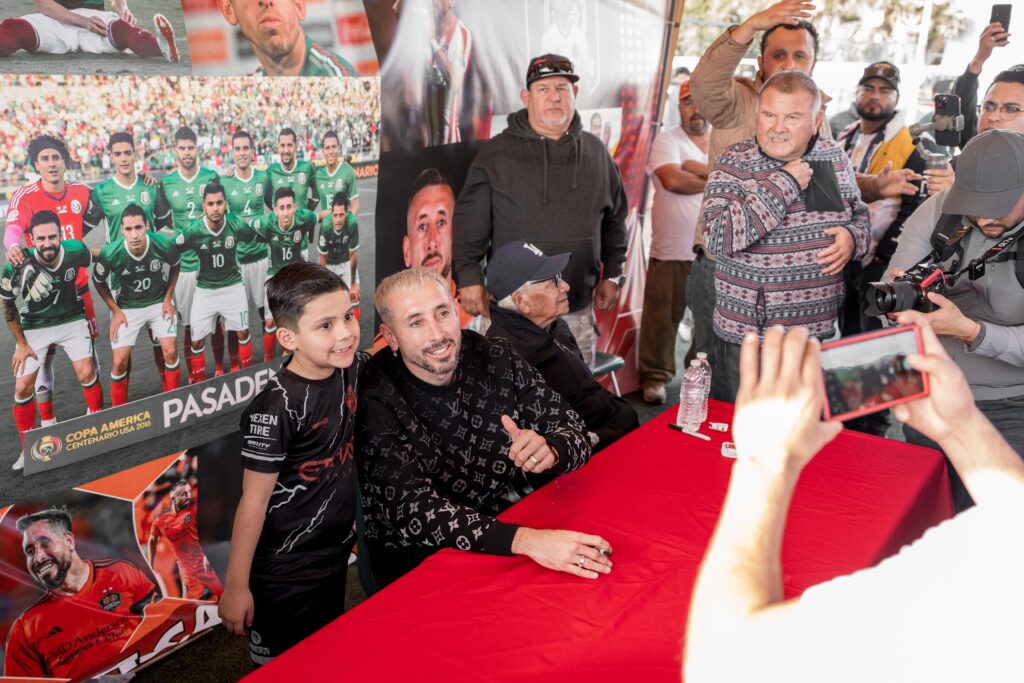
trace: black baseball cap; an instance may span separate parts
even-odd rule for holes
[[[505,298],[528,282],[548,279],[560,274],[566,267],[571,257],[571,253],[564,253],[548,257],[538,248],[532,244],[522,241],[515,241],[506,244],[495,251],[488,263],[486,270],[486,278],[487,288],[495,299],[499,300]]]
[[[888,62],[883,61],[874,63],[866,67],[861,78],[857,85],[862,85],[873,78],[881,79],[889,83],[892,87],[898,91],[900,86],[900,73],[898,68],[894,65]]]
[[[943,202],[942,212],[946,214],[995,219],[1001,218],[1009,214],[1024,191],[1024,134],[1004,129],[991,129],[972,138],[964,148],[957,162],[956,177]]]
[[[573,83],[578,81],[579,77],[575,72],[573,64],[568,58],[560,55],[548,53],[532,59],[529,64],[526,74],[526,87],[528,88],[533,82],[544,78],[556,76],[563,76]]]

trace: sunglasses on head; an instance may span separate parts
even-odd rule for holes
[[[533,61],[530,66],[530,76],[543,76],[561,73],[574,73],[574,68],[572,62],[566,59],[556,59],[545,58]]]
[[[864,70],[863,77],[879,77],[887,79],[898,79],[900,75],[899,71],[895,66],[884,64],[870,66]]]

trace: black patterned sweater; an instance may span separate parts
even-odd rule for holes
[[[450,547],[477,552],[508,555],[518,526],[498,521],[494,516],[510,506],[508,495],[514,478],[523,476],[508,455],[512,440],[500,422],[501,415],[508,414],[521,429],[531,429],[543,436],[559,455],[552,472],[564,473],[580,468],[592,455],[582,419],[504,339],[486,338],[464,329],[457,368],[452,383],[439,387],[423,382],[408,372],[400,355],[387,347],[371,359],[360,391],[357,418],[357,448],[367,541],[393,548],[424,547]]]

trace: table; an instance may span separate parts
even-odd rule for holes
[[[665,427],[676,416],[674,407],[602,452],[580,471],[562,477],[509,509],[500,519],[533,527],[570,529],[602,535],[614,548],[612,573],[593,581],[543,569],[529,559],[477,555],[447,549],[250,676],[252,682],[288,680],[405,681],[680,681],[682,639],[693,583],[723,501],[733,461],[719,455],[727,435],[703,429],[713,439],[708,443]],[[845,431],[806,467],[793,497],[781,555],[787,598],[830,578],[873,565],[953,513],[944,461],[934,450]],[[731,422],[733,406],[711,401],[710,421]]]

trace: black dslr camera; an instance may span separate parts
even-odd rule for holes
[[[943,271],[937,263],[919,263],[891,283],[879,282],[869,283],[864,293],[865,304],[864,311],[865,315],[873,317],[913,309],[928,313],[938,308],[926,297],[929,292],[934,292],[945,296],[948,288],[953,285],[953,275]]]

